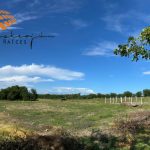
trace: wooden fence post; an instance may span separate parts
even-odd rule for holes
[[[133,104],[133,100],[131,96],[131,104]]]
[[[116,103],[118,103],[118,100],[116,96]]]
[[[110,105],[111,103],[111,96],[110,98]]]
[[[141,105],[143,105],[143,97],[141,97]]]
[[[122,97],[120,98],[121,100],[121,104],[122,102]]]
[[[138,101],[138,99],[136,95],[136,104]]]
[[[115,102],[115,100],[113,96],[113,105]]]

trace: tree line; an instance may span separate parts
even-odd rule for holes
[[[23,86],[16,86],[18,85],[10,87],[9,87],[5,89],[1,89],[0,92],[0,100],[15,100],[30,101],[34,101],[38,99],[36,98],[45,99],[59,99],[63,100],[70,99],[86,99],[101,98],[105,98],[126,97],[140,97],[144,96],[145,97],[149,97],[150,95],[150,89],[144,89],[143,91],[139,91],[135,93],[133,93],[129,91],[125,91],[125,92],[121,94],[113,93],[108,94],[96,93],[98,94],[81,95],[80,93],[76,94],[43,94],[37,94],[36,90],[34,89],[28,90],[27,87]]]
[[[61,100],[70,99],[86,99],[101,98],[106,98],[104,97],[108,98],[123,97],[140,97],[144,96],[145,97],[149,97],[150,95],[150,89],[144,89],[143,91],[139,91],[135,93],[133,93],[129,91],[125,91],[124,93],[120,94],[114,93],[106,94],[98,93],[96,94],[82,95],[80,93],[76,94],[64,94],[66,95],[61,94],[57,95],[59,94],[40,94],[37,96],[41,99],[63,99]]]
[[[28,90],[27,87],[23,86],[16,86],[18,85],[10,87],[9,87],[5,89],[1,89],[0,92],[0,100],[9,100],[13,101],[16,100],[29,101],[33,101],[37,100],[38,96],[38,95],[35,89]]]

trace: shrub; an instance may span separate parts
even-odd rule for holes
[[[142,133],[147,132],[145,131],[150,130],[150,111],[145,111],[143,112],[138,112],[129,114],[125,119],[122,119],[116,120],[114,126],[115,126],[115,130],[120,134],[120,137],[123,142],[126,142],[131,144],[136,143],[137,138],[138,140],[137,136]]]
[[[35,89],[31,89],[31,93],[30,90],[29,92],[27,88],[23,86],[24,87],[15,86],[11,86],[13,87],[9,87],[5,89],[2,89],[0,92],[0,100],[28,100],[35,101],[38,97],[37,93]]]

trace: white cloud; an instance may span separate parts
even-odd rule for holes
[[[7,27],[8,30],[15,30],[22,29],[24,28],[16,27]]]
[[[75,94],[79,93],[83,95],[91,94],[95,94],[95,93],[92,89],[86,88],[81,88],[67,87],[57,87],[53,88],[49,90],[48,89],[48,93],[55,94]]]
[[[18,13],[14,15],[16,19],[16,24],[23,23],[21,22],[33,20],[38,18],[39,17],[34,15],[33,17],[30,13]]]
[[[150,75],[150,71],[146,71],[142,73],[145,75]]]
[[[7,27],[7,30],[17,30],[22,29],[24,28],[16,27]],[[3,31],[0,27],[0,32]]]
[[[98,56],[96,55],[103,56],[114,56],[113,51],[116,47],[117,48],[118,45],[116,43],[107,41],[103,41],[105,42],[101,42],[95,45],[90,47],[91,48],[86,49],[84,53],[83,52],[84,55],[93,56]]]
[[[70,12],[78,10],[81,6],[81,1],[77,0],[58,0],[60,1],[52,0],[30,0],[30,3],[27,3],[26,0],[13,0],[9,1],[3,2],[3,7],[5,7],[5,9],[12,9],[17,10],[16,8],[22,7],[22,6],[26,9],[21,10],[21,12],[17,12],[16,10],[16,14],[14,14],[15,17],[17,22],[15,23],[18,24],[27,21],[34,20],[42,17],[46,15],[46,16],[50,15],[66,13],[66,12]]]
[[[80,19],[75,19],[77,20],[74,20],[70,23],[77,28],[83,28],[88,26],[88,24],[84,21]]]
[[[0,78],[0,82],[14,82],[19,84],[20,83],[32,83],[30,82],[34,83],[41,82],[45,82],[54,81],[51,79],[41,79],[41,77],[35,77],[21,76],[13,76],[9,77],[2,77]]]
[[[21,85],[23,84],[25,85],[29,83],[47,82],[51,82],[57,80],[69,80],[67,81],[74,80],[78,80],[83,79],[84,75],[84,73],[73,71],[65,69],[59,68],[53,66],[49,66],[32,64],[33,65],[31,65],[13,66],[9,65],[1,67],[0,70],[0,82],[6,85],[10,85],[15,84]]]
[[[63,13],[72,11],[77,9],[80,8],[81,4],[81,1],[77,0],[58,0],[60,1],[52,0],[30,0],[30,3],[26,3],[26,0],[11,0],[13,1],[5,2],[3,4],[6,8],[8,7],[15,8],[19,6],[17,5],[24,5],[24,8],[26,8],[26,13],[27,11],[30,12],[35,12],[39,15],[45,13],[43,14],[48,13]]]
[[[123,20],[127,17],[126,14],[114,14],[116,15],[112,14],[108,14],[110,15],[107,15],[103,18],[102,19],[106,24],[106,28],[109,30],[111,30],[119,32],[123,32],[124,28],[124,24],[123,26],[122,21]]]
[[[142,12],[138,12],[135,10],[130,11],[123,13],[113,13],[113,10],[117,9],[115,7],[111,12],[107,12],[107,14],[103,17],[100,19],[105,22],[106,26],[106,29],[114,31],[119,32],[128,36],[129,35],[136,34],[137,35],[136,33],[143,28],[146,24],[149,25],[150,19],[150,15]],[[143,26],[141,26],[142,22],[145,25]]]

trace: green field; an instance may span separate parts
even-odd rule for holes
[[[26,134],[35,133],[43,135],[48,135],[53,134],[53,132],[59,129],[66,131],[72,135],[80,137],[90,136],[92,130],[101,130],[105,132],[110,131],[115,119],[126,117],[129,113],[150,110],[149,98],[145,99],[144,100],[145,105],[141,106],[135,107],[118,104],[108,104],[110,103],[105,104],[105,99],[76,100],[69,100],[65,101],[57,100],[41,100],[32,102],[22,101],[23,102],[17,101],[0,101],[0,139],[3,139],[8,136],[17,134],[23,137],[26,131]]]
[[[88,131],[90,131],[94,128],[107,128],[108,125],[111,124],[115,117],[123,115],[124,117],[127,113],[140,110],[146,110],[150,109],[150,105],[149,104],[145,104],[144,106],[133,108],[135,107],[122,106],[124,105],[116,104],[105,104],[103,99],[97,99],[95,100],[70,100],[66,101],[56,100],[41,100],[34,102],[20,102],[0,101],[0,125],[5,124],[14,124],[22,127],[29,130],[37,130],[45,126],[49,126],[62,127],[65,129],[70,130],[75,133],[78,132],[83,132],[83,134],[88,134]],[[148,99],[144,101],[148,101]]]

